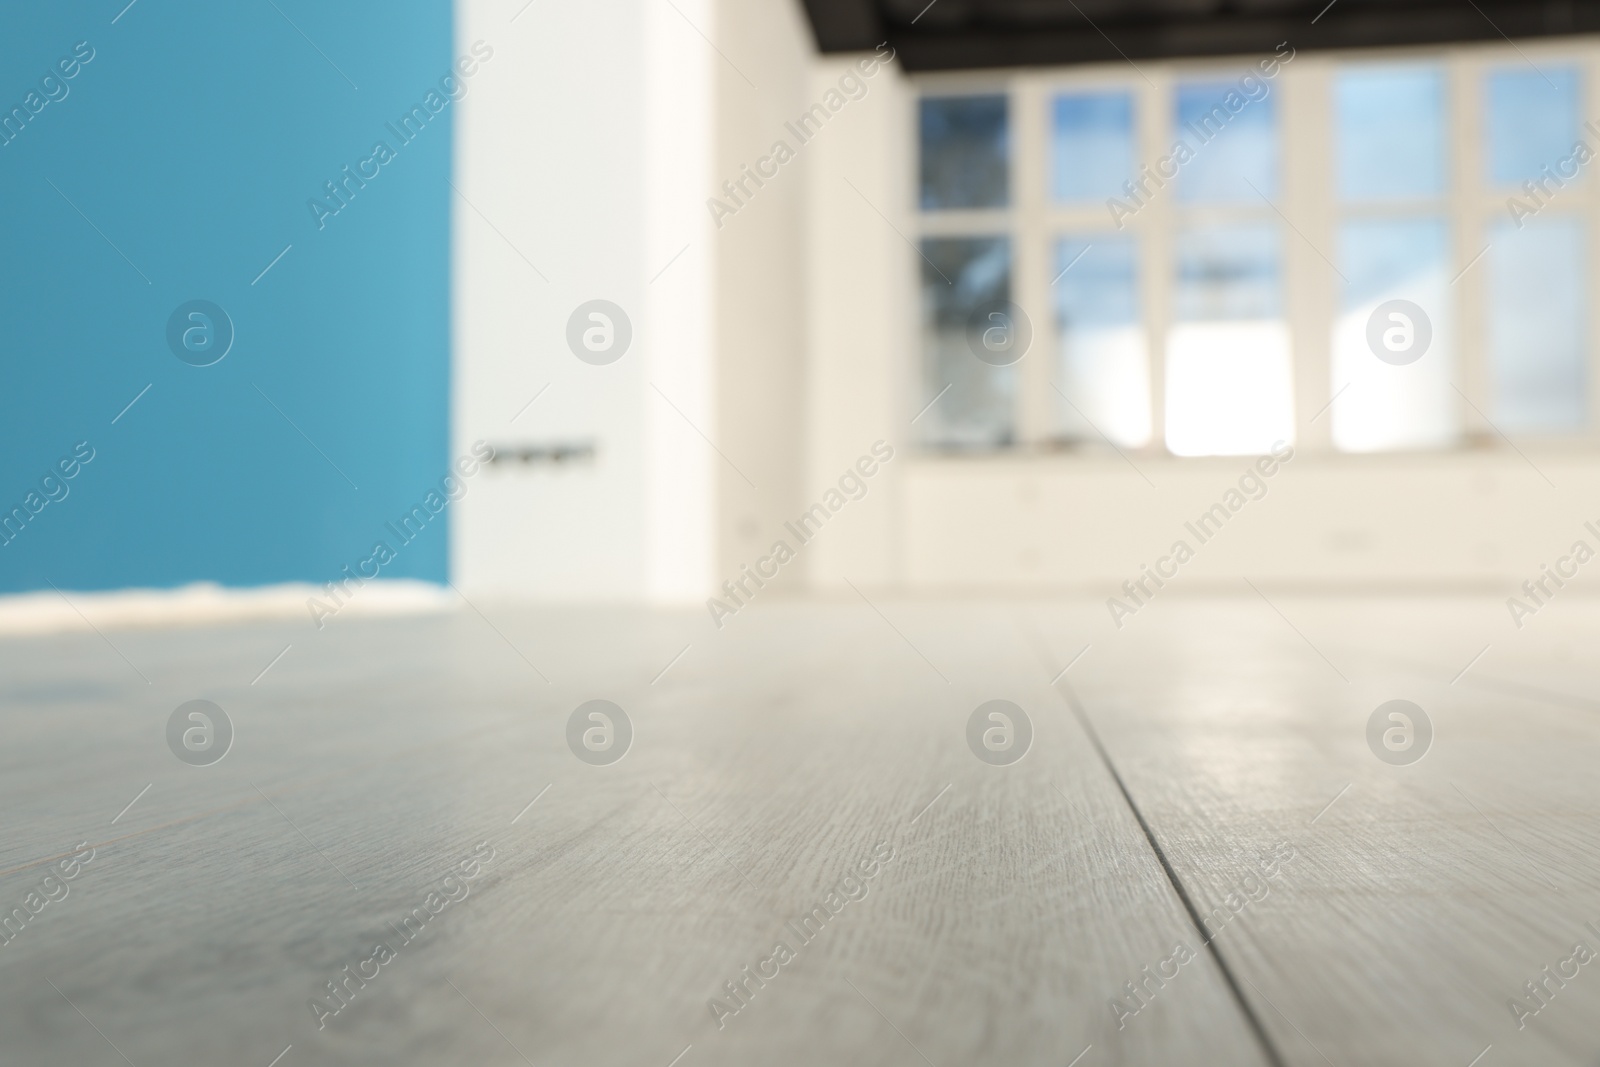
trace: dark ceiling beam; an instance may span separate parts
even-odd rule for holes
[[[875,4],[868,0],[803,0],[820,51],[826,53],[874,50],[886,38],[883,21]]]
[[[1354,0],[1337,3],[1313,24],[1322,3],[1307,4],[1304,12],[1247,13],[1230,4],[1219,13],[1196,18],[1192,4],[1174,4],[1174,14],[1121,18],[1101,12],[1092,26],[1071,4],[1031,6],[1027,20],[1005,17],[970,0],[956,11],[958,21],[935,15],[937,6],[913,25],[904,16],[892,17],[874,0],[805,0],[823,52],[871,49],[886,38],[907,70],[926,71],[1123,62],[1129,60],[1268,54],[1285,41],[1297,51],[1413,46],[1532,38],[1600,32],[1600,2],[1567,0],[1541,3],[1524,0],[1476,0],[1444,5],[1426,0],[1397,0],[1377,7]]]

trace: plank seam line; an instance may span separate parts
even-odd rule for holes
[[[1208,937],[1198,910],[1117,769],[1087,713],[1069,686],[1062,684],[1059,688],[1073,714],[1085,731],[1106,769],[1113,779],[1182,904],[1194,928],[1212,957],[1271,1067],[1286,1067],[1286,1063],[1267,1033],[1259,1017],[1244,994],[1231,967],[1213,938]]]

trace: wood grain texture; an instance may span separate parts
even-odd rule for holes
[[[0,952],[0,1027],[6,1063],[211,1063],[279,1065],[470,1062],[493,1064],[734,1064],[1055,1064],[1169,1064],[1266,1062],[1261,1047],[1112,776],[1051,682],[1031,633],[1010,606],[778,605],[743,613],[719,633],[698,613],[474,611],[427,619],[108,633],[0,643],[6,743],[0,753],[0,903],[20,902],[53,857],[89,840],[95,860]],[[211,768],[183,766],[166,748],[164,728],[173,707],[200,696],[224,706],[237,726],[233,751]],[[578,703],[599,696],[623,705],[636,728],[632,750],[609,768],[581,764],[565,746],[566,718]],[[1036,731],[1031,752],[1013,767],[986,766],[966,748],[965,724],[975,706],[1000,697],[1027,708]],[[389,930],[483,840],[496,859],[408,945]],[[308,1001],[385,938],[398,953],[320,1031]],[[804,945],[790,927],[883,843],[895,856]],[[1198,953],[1121,1030],[1109,1001],[1183,940]],[[707,1001],[786,940],[797,956],[719,1028]]]
[[[1596,767],[1600,752],[1600,708],[1591,650],[1600,622],[1595,603],[1575,598],[1518,632],[1500,600],[1464,598],[1442,601],[1247,596],[1234,601],[1162,601],[1101,641],[1073,671],[1069,683],[1199,909],[1209,914],[1237,892],[1255,851],[1271,840],[1292,842],[1297,856],[1261,900],[1248,903],[1215,934],[1287,1062],[1298,1064],[1468,1064],[1491,1046],[1482,1064],[1593,1064],[1600,1055],[1600,964],[1578,967],[1535,1016],[1518,1018],[1508,1006],[1513,996],[1536,1008],[1523,985],[1570,956],[1579,940],[1600,951],[1600,910]],[[1366,719],[1381,702],[1408,698],[1427,710],[1437,733],[1422,761],[1398,768],[1377,760],[1365,742]],[[1032,618],[1043,634],[1091,630],[1101,621],[1079,609],[1041,609]]]

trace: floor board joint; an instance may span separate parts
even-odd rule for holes
[[[1286,1067],[1286,1062],[1279,1052],[1243,991],[1232,969],[1213,938],[1208,936],[1197,908],[1118,771],[1086,711],[1070,688],[1063,685],[1058,687],[1072,712],[1087,735],[1098,756],[1119,790],[1182,904],[1192,924],[1222,975],[1239,1008],[1271,1067]]]

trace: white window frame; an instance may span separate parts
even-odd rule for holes
[[[1448,224],[1454,275],[1452,308],[1458,386],[1471,406],[1458,400],[1462,437],[1456,450],[1530,448],[1543,452],[1593,451],[1600,443],[1600,184],[1590,172],[1600,168],[1597,158],[1539,214],[1583,217],[1589,309],[1585,330],[1588,418],[1583,430],[1561,433],[1513,432],[1514,447],[1490,424],[1487,275],[1483,252],[1494,221],[1508,217],[1508,191],[1488,188],[1483,154],[1482,89],[1489,71],[1537,64],[1575,66],[1580,74],[1580,116],[1600,120],[1600,38],[1585,36],[1510,44],[1459,44],[1413,48],[1299,52],[1269,83],[1277,105],[1282,173],[1274,218],[1282,231],[1284,317],[1291,339],[1297,451],[1356,458],[1333,447],[1327,410],[1337,388],[1331,379],[1331,346],[1343,283],[1328,261],[1337,262],[1337,226],[1344,217],[1416,212],[1417,204],[1347,206],[1336,199],[1332,77],[1344,65],[1436,64],[1445,74],[1448,189],[1440,202]],[[1010,235],[1012,252],[1012,300],[1028,312],[1034,328],[1033,348],[1020,364],[1015,449],[1053,449],[1056,395],[1050,384],[1059,344],[1050,290],[1052,251],[1058,237],[1118,233],[1103,202],[1061,206],[1049,198],[1050,98],[1059,91],[1124,90],[1134,94],[1137,166],[1169,154],[1173,141],[1174,88],[1181,80],[1236,80],[1262,56],[913,75],[914,97],[990,93],[1007,95],[1011,147],[1009,205],[1005,210],[914,211],[915,238]],[[1170,183],[1124,224],[1138,243],[1139,299],[1149,362],[1152,437],[1142,454],[1169,455],[1165,445],[1165,356],[1173,287],[1173,238],[1181,210]],[[1206,208],[1218,217],[1259,218],[1264,204]],[[918,166],[909,167],[908,203],[919,205]],[[922,382],[922,351],[914,345],[910,382]],[[909,336],[918,336],[915,308],[910,311]],[[1590,146],[1600,154],[1600,138],[1589,138]]]

